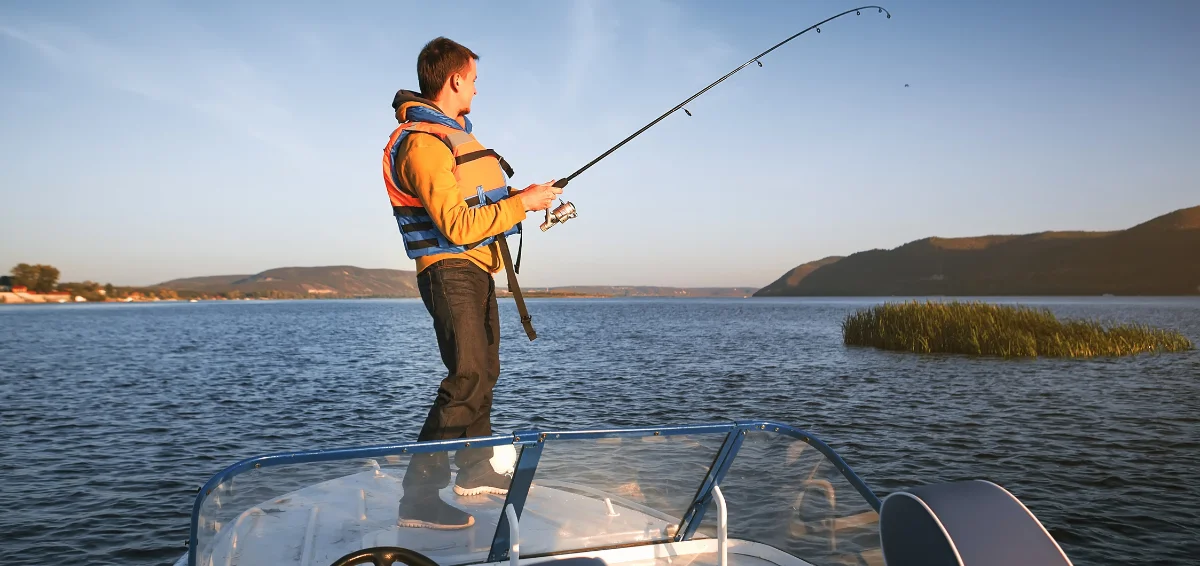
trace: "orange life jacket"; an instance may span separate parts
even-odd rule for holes
[[[510,197],[507,179],[513,175],[513,170],[503,158],[493,150],[485,148],[469,131],[439,112],[425,107],[414,107],[407,110],[407,120],[393,131],[383,152],[383,176],[394,214],[401,232],[408,257],[413,258],[432,254],[461,253],[475,247],[492,243],[496,235],[469,245],[455,245],[437,227],[417,196],[401,185],[395,168],[398,150],[407,135],[433,135],[447,145],[455,159],[454,174],[464,200],[468,207],[481,207]],[[503,233],[506,236],[521,233],[520,223]]]

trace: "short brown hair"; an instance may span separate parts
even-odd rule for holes
[[[417,69],[419,87],[423,96],[429,99],[436,98],[451,75],[462,70],[468,66],[471,60],[478,60],[479,56],[469,49],[445,37],[438,37],[425,45],[418,56]]]

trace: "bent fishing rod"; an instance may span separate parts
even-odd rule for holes
[[[848,10],[817,23],[791,36],[752,58],[677,105],[600,155],[570,175],[557,181],[553,186],[559,188],[565,188],[569,182],[624,145],[672,114],[681,109],[689,116],[693,115],[684,107],[689,103],[751,64],[756,62],[759,67],[763,66],[760,59],[785,44],[812,30],[821,33],[820,27],[828,22],[852,13],[860,16],[863,10],[877,9],[877,13],[885,13],[890,20],[890,12],[879,6],[871,5]],[[577,211],[570,201],[560,201],[560,205],[553,210],[547,209],[545,222],[540,227],[543,232],[554,226],[577,216]]]

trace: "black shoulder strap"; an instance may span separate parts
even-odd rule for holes
[[[520,222],[517,225],[518,230],[518,234],[521,237],[519,245],[518,252],[516,260],[514,267],[514,273],[519,274],[522,259],[523,249],[523,231]]]
[[[485,149],[464,154],[456,157],[456,164],[459,165],[484,157],[491,156],[495,157],[499,162],[501,167],[509,178],[514,177],[515,172],[508,162],[493,149]]]
[[[433,136],[442,142],[451,152],[453,155],[453,147],[451,143],[448,138],[434,134],[433,133],[420,130],[408,130],[409,134],[419,133]]]
[[[502,234],[497,236],[497,240],[507,276],[509,290],[513,295],[514,300],[521,318],[521,322],[530,341],[535,340],[537,336],[536,332],[532,325],[532,318],[529,314],[525,305],[522,294],[517,281],[516,274],[511,257],[511,253],[506,240],[505,236]]]

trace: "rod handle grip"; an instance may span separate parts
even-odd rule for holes
[[[562,178],[564,179],[560,179],[552,185],[553,187],[558,188],[565,188],[567,185],[569,181],[567,178]]]

